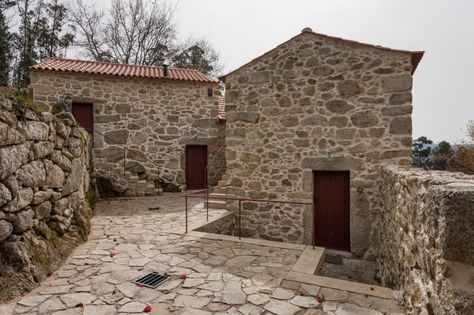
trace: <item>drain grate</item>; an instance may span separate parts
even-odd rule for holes
[[[152,272],[148,274],[139,278],[138,279],[133,281],[133,283],[144,286],[150,288],[156,288],[165,282],[169,279],[169,276],[165,274],[165,275],[160,274],[156,272]]]

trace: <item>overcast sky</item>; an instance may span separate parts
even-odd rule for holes
[[[414,76],[413,99],[413,137],[424,135],[436,141],[446,140],[453,142],[464,137],[464,129],[467,121],[474,118],[474,1],[470,0],[234,0],[170,0],[177,2],[177,17],[179,37],[184,39],[189,36],[204,37],[210,40],[219,51],[226,71],[231,70],[247,62],[297,34],[305,27],[311,27],[314,31],[326,34],[399,49],[427,51]]]

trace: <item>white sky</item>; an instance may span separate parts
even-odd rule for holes
[[[414,109],[413,113],[414,137],[424,135],[436,142],[443,140],[453,142],[464,137],[464,128],[468,120],[474,119],[474,102],[472,98],[474,66],[474,1],[470,0],[208,0],[169,0],[177,3],[177,17],[179,37],[183,39],[191,36],[208,38],[219,51],[226,71],[236,68],[297,34],[305,27],[311,27],[314,31],[326,34],[399,49],[416,50],[425,50],[426,52],[414,75],[413,102]]]

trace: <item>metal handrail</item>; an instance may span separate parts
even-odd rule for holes
[[[227,197],[211,196],[211,199],[218,200],[226,200],[238,201],[239,205],[238,220],[238,233],[239,241],[241,238],[241,213],[242,201],[264,202],[269,203],[289,204],[304,205],[313,206],[313,214],[314,212],[314,198],[312,202],[289,201],[287,200],[261,199],[255,199],[244,197]],[[209,218],[209,211],[208,207],[209,199],[209,191],[214,188],[206,189],[195,191],[188,193],[183,193],[181,196],[185,198],[185,233],[188,233],[188,198],[206,198],[207,202],[207,222]],[[312,246],[315,247],[315,240],[314,225],[313,223],[312,240]],[[198,194],[205,192],[204,196]]]

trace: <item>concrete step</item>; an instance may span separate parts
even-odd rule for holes
[[[222,200],[209,200],[209,208],[216,209],[226,209],[226,201]],[[207,202],[204,202],[204,206],[206,209],[207,205]]]

